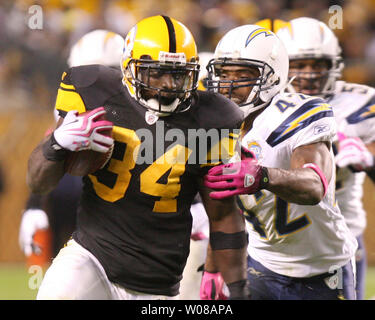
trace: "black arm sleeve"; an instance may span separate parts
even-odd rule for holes
[[[43,209],[45,201],[45,196],[31,193],[26,203],[26,208],[24,209]]]

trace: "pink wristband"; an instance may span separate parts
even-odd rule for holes
[[[321,170],[316,164],[311,163],[307,163],[303,165],[303,168],[310,168],[314,170],[319,176],[323,185],[324,190],[324,194],[323,198],[326,195],[328,187],[328,183],[324,174]]]

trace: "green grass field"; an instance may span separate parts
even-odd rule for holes
[[[366,289],[366,299],[375,299],[375,267],[370,267],[368,270],[367,274]]]
[[[33,300],[36,296],[37,290],[33,290],[29,288],[29,284],[34,285],[33,279],[35,278],[35,273],[29,273],[26,267],[22,265],[0,265],[0,300]],[[372,296],[375,300],[375,267],[369,267],[367,276],[366,295],[366,299],[370,299]]]
[[[27,267],[23,265],[12,265],[4,264],[0,266],[0,300],[33,300],[36,296],[37,290],[33,290],[29,288],[29,281],[33,274],[28,273]]]

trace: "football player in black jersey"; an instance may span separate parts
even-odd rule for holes
[[[228,99],[219,94],[197,91],[198,59],[194,38],[184,24],[165,16],[154,16],[141,21],[132,28],[126,37],[121,72],[99,65],[86,66],[69,69],[63,76],[55,106],[61,117],[54,132],[36,147],[29,158],[27,181],[33,192],[44,193],[50,191],[64,175],[64,161],[68,152],[86,150],[107,152],[113,148],[111,158],[102,169],[83,177],[83,190],[78,211],[77,228],[67,246],[61,250],[46,273],[38,293],[37,299],[172,299],[177,297],[182,273],[188,255],[192,221],[190,207],[195,195],[199,192],[210,220],[210,241],[218,267],[230,291],[232,299],[248,298],[246,286],[246,251],[247,239],[243,218],[232,198],[222,201],[210,200],[208,189],[203,184],[203,177],[209,167],[232,157],[238,129],[243,119],[242,112]],[[100,133],[112,128],[112,138]]]

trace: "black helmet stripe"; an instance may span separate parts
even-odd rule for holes
[[[176,36],[174,26],[169,16],[162,16],[164,19],[167,25],[169,36],[169,52],[176,53]]]

